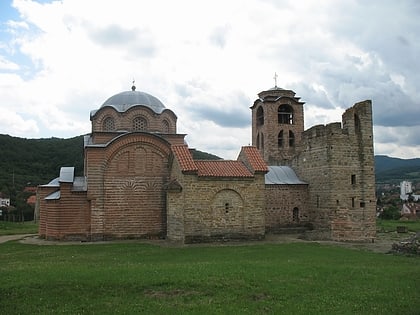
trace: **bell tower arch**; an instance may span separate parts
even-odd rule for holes
[[[258,93],[258,98],[251,107],[252,113],[252,145],[256,146],[262,155],[266,163],[270,165],[289,165],[291,161],[296,153],[296,148],[300,142],[302,133],[304,130],[304,121],[303,106],[304,102],[301,102],[299,97],[296,97],[294,91],[280,88],[276,86],[268,90]]]

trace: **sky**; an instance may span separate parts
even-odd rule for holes
[[[178,133],[185,133],[189,147],[215,154],[227,159],[236,159],[241,146],[251,144],[251,107],[260,92],[275,86],[274,75],[278,74],[276,86],[293,90],[305,105],[305,129],[315,125],[341,121],[342,113],[356,102],[371,99],[373,104],[374,142],[375,154],[403,158],[420,158],[420,0],[309,0],[305,1],[287,0],[153,0],[63,0],[59,1],[23,0],[0,0],[0,134],[28,138],[73,137],[91,132],[90,111],[98,109],[110,96],[131,89],[133,79],[138,90],[152,94],[176,114]]]

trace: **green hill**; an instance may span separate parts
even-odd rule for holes
[[[4,192],[13,187],[19,191],[28,185],[32,186],[47,183],[52,179],[57,177],[61,166],[75,166],[77,175],[83,173],[83,136],[66,139],[53,138],[43,139],[30,139],[14,137],[7,135],[0,135],[0,191]]]
[[[42,139],[30,139],[8,136],[10,135],[0,135],[0,191],[7,193],[13,186],[18,192],[28,185],[36,185],[48,183],[51,179],[56,178],[59,174],[60,167],[65,166],[75,166],[77,175],[83,174],[83,136],[79,136],[67,139],[54,138]],[[420,158],[412,159],[402,159],[379,155],[375,157],[375,170],[377,182],[388,182],[397,183],[402,180],[420,181]],[[194,159],[220,159],[219,156],[193,149],[192,152]]]

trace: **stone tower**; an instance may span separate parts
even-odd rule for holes
[[[376,210],[374,164],[372,117],[372,106],[371,101],[367,100],[348,108],[342,116],[342,123],[337,122],[324,125],[317,125],[303,132],[300,144],[297,149],[298,153],[293,162],[293,168],[302,179],[309,183],[309,196],[310,219],[316,229],[325,229],[329,231],[329,238],[336,240],[372,241],[375,237],[376,231]]]
[[[265,161],[270,165],[289,165],[291,161],[296,153],[296,148],[300,142],[302,133],[304,130],[303,102],[299,101],[300,97],[295,97],[295,93],[291,90],[286,90],[276,86],[268,90],[258,93],[259,98],[256,100],[251,108],[252,112],[252,144],[258,148]]]

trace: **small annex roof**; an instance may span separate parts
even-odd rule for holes
[[[238,177],[246,178],[248,177],[252,179],[253,175],[243,163],[239,161],[225,160],[213,160],[209,161],[203,160],[196,160],[195,163],[198,169],[198,177]]]
[[[48,195],[43,199],[47,200],[56,200],[60,199],[61,193],[60,195],[60,190],[58,190]]]
[[[194,160],[192,155],[187,145],[172,145],[172,151],[180,166],[182,172],[187,173],[193,173],[200,177],[222,177],[251,178],[255,176],[252,171],[248,169],[246,165],[242,161],[228,160]],[[251,157],[252,162],[257,170],[262,170],[266,171],[260,163],[262,163],[256,158],[252,160],[252,149],[250,149]]]
[[[305,182],[300,180],[292,168],[288,166],[268,166],[269,173],[265,174],[265,184],[268,185],[273,185],[277,184],[284,185],[301,185],[308,184]]]
[[[59,177],[58,177],[54,179],[49,182],[48,184],[40,185],[42,187],[59,187],[60,185],[59,181]]]

